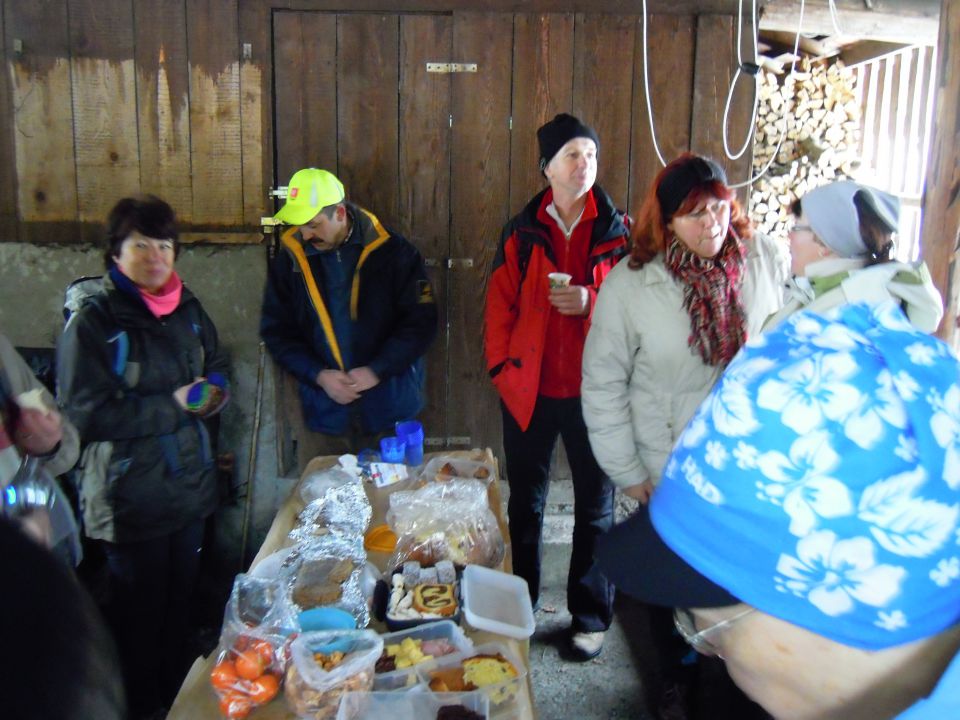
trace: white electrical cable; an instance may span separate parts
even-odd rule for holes
[[[830,12],[831,19],[835,33],[838,35],[845,35],[839,24],[839,12],[836,6],[835,0],[829,0],[828,4]]]
[[[646,0],[643,0],[642,6],[643,14],[643,53],[644,75],[644,85],[647,109],[653,147],[662,166],[666,166],[666,163],[661,152],[657,141],[649,84],[649,73],[647,31],[647,25],[648,21]]]
[[[774,151],[766,164],[760,172],[743,182],[728,185],[734,189],[751,185],[765,175],[769,170],[776,158],[787,132],[786,109],[788,104],[785,100],[781,114],[781,130]],[[800,6],[798,23],[789,74],[788,77],[794,77],[796,70],[796,60],[799,48],[799,41],[801,36],[805,6],[805,0],[800,0]]]
[[[740,150],[735,153],[731,152],[728,140],[728,118],[733,95],[739,78],[743,72],[744,67],[741,54],[742,30],[742,10],[743,0],[738,0],[738,15],[736,45],[737,63],[737,69],[729,88],[723,116],[722,133],[725,155],[732,160],[738,160],[746,151],[754,134],[759,104],[759,87],[760,81],[759,72],[754,74],[754,100],[751,118],[746,137]],[[754,60],[758,60],[758,39],[757,0],[752,0],[752,20],[753,26],[752,39]]]
[[[661,166],[666,166],[666,162],[663,157],[657,141],[649,83],[649,72],[647,30],[648,17],[646,0],[642,0],[643,18],[643,49],[645,98],[653,146]],[[760,172],[746,181],[728,186],[734,189],[751,185],[767,173],[778,155],[779,151],[787,132],[786,113],[787,103],[784,102],[781,117],[781,131],[774,151],[770,159]],[[793,50],[793,56],[788,77],[794,77],[796,70],[796,61],[802,28],[805,9],[805,0],[800,0],[799,18]],[[755,58],[758,54],[757,41],[757,29],[756,16],[754,15],[754,46]],[[759,92],[759,87],[755,95],[754,116],[753,125],[755,125]],[[740,29],[738,25],[738,65],[740,60]],[[724,129],[726,126],[726,114],[725,112]],[[726,145],[726,133],[723,139]],[[742,18],[742,10],[738,16]],[[757,7],[754,3],[754,13]]]

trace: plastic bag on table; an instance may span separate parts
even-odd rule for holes
[[[390,508],[387,513],[387,522],[398,537],[397,546],[387,567],[398,567],[408,560],[414,560],[425,566],[432,566],[442,560],[450,560],[460,566],[475,564],[491,567],[498,567],[504,556],[504,541],[495,517],[489,506],[486,485],[478,480],[457,479],[442,483],[432,483],[416,490],[395,492],[390,497]]]
[[[367,600],[362,588],[362,579],[366,562],[366,554],[360,537],[350,537],[332,534],[298,544],[285,563],[280,575],[284,590],[283,599],[289,614],[294,616],[303,610],[319,607],[336,607],[350,613],[356,620],[358,628],[369,624],[370,616]]]
[[[267,703],[275,697],[279,691],[286,666],[288,635],[296,629],[296,621],[283,601],[283,589],[279,580],[260,578],[240,573],[236,579],[226,608],[216,663],[211,673],[211,683],[220,700],[221,711],[227,718],[244,717],[254,707]]]
[[[308,504],[322,497],[330,490],[348,484],[357,483],[357,477],[338,466],[312,472],[304,478],[300,488],[299,493],[304,503]]]
[[[317,720],[331,720],[337,716],[341,697],[345,692],[368,691],[372,689],[376,662],[383,650],[383,640],[376,632],[369,630],[335,630],[302,633],[291,644],[291,658],[287,669],[285,696],[290,707],[299,717]]]
[[[335,468],[308,476],[301,490],[301,496],[308,504],[299,515],[296,525],[288,535],[295,542],[303,542],[332,533],[356,536],[363,536],[373,513],[361,480]]]
[[[61,489],[36,457],[24,455],[17,471],[3,491],[0,501],[0,514],[17,522],[25,532],[58,555],[63,556],[75,567],[83,558],[78,526],[69,502]]]

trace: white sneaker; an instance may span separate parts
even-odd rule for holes
[[[572,635],[571,642],[572,650],[579,660],[589,660],[599,655],[602,649],[605,632],[576,632]]]

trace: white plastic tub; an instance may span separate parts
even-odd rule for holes
[[[484,719],[489,718],[489,701],[487,696],[480,691],[460,693],[434,693],[427,691],[414,691],[407,693],[381,692],[364,693],[348,692],[343,695],[336,720],[434,720],[442,707],[453,705],[461,705],[477,713]]]
[[[470,626],[478,630],[484,630],[520,640],[526,639],[532,635],[536,627],[526,581],[519,577],[477,565],[467,565],[461,577],[461,593],[464,617]]]

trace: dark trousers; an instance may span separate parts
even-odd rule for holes
[[[508,410],[503,406],[503,437],[510,494],[508,508],[514,573],[527,581],[532,602],[536,605],[539,595],[541,573],[543,516],[548,492],[550,463],[558,435],[562,438],[573,476],[575,525],[567,587],[567,600],[574,631],[593,632],[607,630],[612,620],[613,587],[597,569],[593,558],[596,539],[611,528],[613,521],[614,489],[593,456],[582,414],[580,398],[555,399],[539,396],[529,427],[523,432]]]
[[[137,542],[104,544],[113,595],[109,616],[114,629],[123,667],[131,716],[145,715],[170,704],[186,672],[190,659],[185,653],[191,610],[191,601],[197,580],[204,533],[204,520],[198,520],[175,532],[159,538]]]

